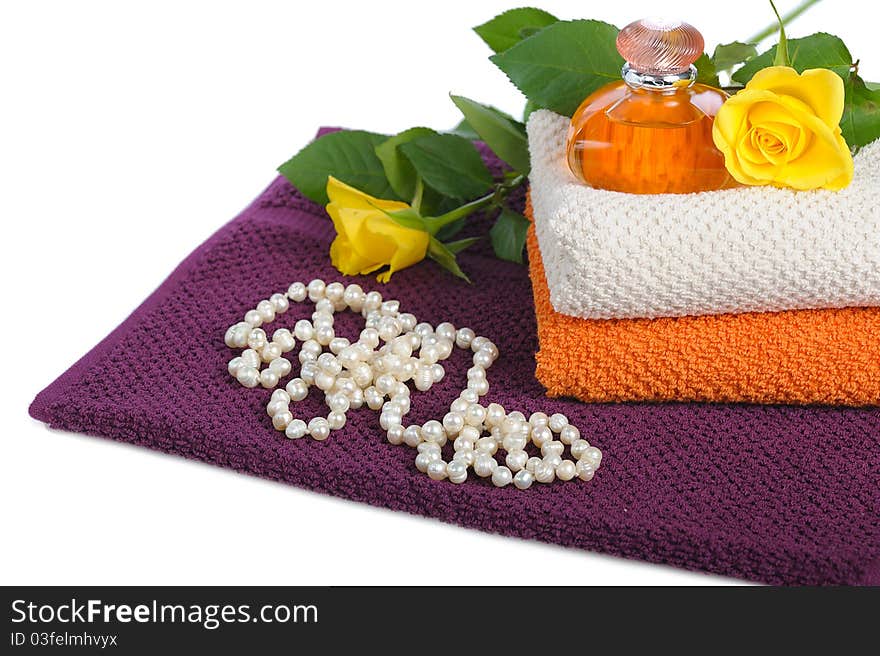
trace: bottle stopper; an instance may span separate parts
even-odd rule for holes
[[[647,18],[630,23],[622,29],[617,36],[616,45],[618,51],[628,64],[630,69],[640,74],[654,76],[678,75],[690,70],[691,67],[703,53],[705,44],[701,33],[693,26],[682,21]]]

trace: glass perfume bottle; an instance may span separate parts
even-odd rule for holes
[[[577,178],[592,187],[639,194],[684,193],[722,189],[735,184],[725,167],[723,155],[714,145],[712,135],[713,118],[727,96],[722,90],[695,82],[697,73],[694,63],[703,53],[704,41],[698,30],[685,22],[645,19],[630,24],[621,30],[617,38],[617,49],[626,62],[622,72],[623,80],[607,84],[587,98],[573,115],[567,141],[567,158],[570,169]]]

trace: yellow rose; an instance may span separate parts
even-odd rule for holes
[[[853,178],[853,162],[849,147],[843,137],[839,126],[844,106],[844,87],[842,79],[832,71],[825,69],[811,69],[799,74],[793,68],[778,66],[760,70],[743,89],[724,103],[716,116],[713,129],[714,142],[725,157],[726,167],[736,180],[746,185],[771,185],[802,190],[823,188],[836,191],[846,187]]]
[[[393,273],[417,263],[425,258],[430,236],[425,232],[400,226],[382,211],[393,211],[411,208],[405,203],[374,198],[330,176],[328,180],[326,191],[330,201],[325,207],[333,222],[337,235],[330,247],[331,263],[344,275],[368,274],[386,265],[390,268],[377,276],[378,282],[386,283]]]

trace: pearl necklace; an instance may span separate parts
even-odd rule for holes
[[[471,328],[456,328],[450,323],[419,323],[414,315],[401,312],[397,300],[384,300],[378,291],[364,292],[359,284],[326,283],[317,279],[307,284],[295,281],[285,293],[277,293],[260,302],[224,334],[227,347],[245,349],[228,363],[228,371],[243,387],[275,388],[293,369],[285,355],[300,341],[300,375],[273,392],[266,409],[274,428],[293,440],[308,436],[321,442],[346,425],[346,412],[366,406],[380,412],[379,422],[389,443],[417,448],[415,466],[432,479],[464,483],[470,469],[500,488],[512,483],[521,491],[536,483],[552,483],[555,479],[591,481],[602,460],[602,452],[580,436],[580,431],[562,414],[532,413],[528,419],[520,411],[508,412],[499,404],[480,405],[479,400],[489,392],[487,370],[499,356],[498,348],[487,337],[477,336]],[[467,371],[467,385],[441,421],[431,420],[422,425],[403,426],[403,420],[410,410],[410,379],[418,391],[427,391],[446,374],[440,362],[450,357],[454,347],[472,351],[473,366]],[[291,301],[299,303],[307,299],[316,305],[311,318],[297,321],[292,331],[281,327],[269,338],[261,327],[289,309]],[[329,415],[305,420],[293,418],[289,404],[306,398],[312,385],[323,391]],[[334,334],[334,313],[348,309],[362,314],[366,324],[355,343]],[[455,455],[449,463],[443,460],[441,449],[452,438]],[[531,442],[543,457],[530,456],[526,449]],[[497,461],[498,450],[504,450],[504,465]],[[567,445],[573,460],[562,458]]]

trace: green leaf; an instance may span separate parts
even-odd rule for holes
[[[508,10],[485,23],[474,28],[475,32],[484,40],[494,52],[502,52],[544,27],[557,22],[557,18],[545,11],[539,9],[526,7]]]
[[[397,199],[386,177],[382,164],[375,154],[375,147],[387,138],[387,136],[363,131],[347,130],[327,134],[310,143],[292,158],[278,168],[279,172],[306,197],[319,204],[326,205],[329,201],[326,194],[327,179],[330,175],[372,196],[388,199]]]
[[[865,82],[866,87],[870,90],[880,90],[880,83],[870,82]]]
[[[471,141],[479,140],[479,136],[465,119],[463,119],[451,130],[446,133],[460,136]]]
[[[525,106],[523,110],[523,123],[527,123],[529,118],[531,114],[539,108],[533,101],[527,99]]]
[[[480,237],[473,237],[471,238],[467,238],[451,242],[446,242],[445,245],[452,253],[456,255],[480,240]]]
[[[791,66],[799,72],[812,68],[827,68],[837,73],[842,78],[846,80],[852,67],[852,56],[843,41],[838,37],[825,33],[817,33],[806,37],[788,40],[788,44]],[[751,59],[741,68],[732,75],[732,79],[742,84],[746,84],[757,72],[772,65],[776,57],[777,45],[758,56]]]
[[[788,42],[785,30],[785,24],[777,9],[773,0],[770,0],[771,7],[776,16],[779,26],[779,41],[774,59],[774,66],[791,66],[788,47]]]
[[[496,220],[490,232],[491,242],[496,256],[501,259],[518,263],[523,263],[522,254],[526,239],[529,222],[527,218],[520,213],[504,208]]]
[[[716,47],[712,57],[713,62],[717,71],[726,71],[757,56],[757,46],[754,44],[735,41],[727,44],[721,44]]]
[[[698,58],[694,64],[698,71],[697,82],[703,84],[715,87],[720,85],[715,65],[706,53],[705,53]]]
[[[531,101],[540,107],[549,109],[566,116],[571,116],[586,96],[607,83],[620,80],[620,71],[624,62],[616,50],[617,28],[607,23],[591,20],[559,21],[547,27],[536,34],[504,51],[490,58]]]
[[[436,134],[418,138],[399,147],[423,179],[425,184],[445,196],[466,200],[483,194],[491,187],[493,180],[491,175],[473,144],[465,138],[450,134]]]
[[[422,216],[416,210],[412,208],[390,211],[376,207],[381,211],[399,225],[406,228],[423,231],[427,232],[427,226]]]
[[[468,123],[493,152],[518,172],[528,174],[530,166],[528,144],[524,125],[512,120],[496,110],[464,97],[451,95],[451,99],[462,113]]]
[[[375,153],[382,165],[387,179],[395,193],[401,198],[409,200],[415,194],[417,174],[412,165],[399,149],[400,145],[419,137],[436,134],[433,129],[422,127],[414,127],[391,137],[375,147]]]
[[[428,252],[428,256],[445,269],[458,277],[463,279],[469,283],[471,282],[467,275],[462,271],[457,262],[454,252],[432,235],[429,239]]]
[[[845,107],[841,125],[842,133],[849,146],[853,148],[858,148],[880,138],[880,88],[872,88],[853,72],[845,82]]]

